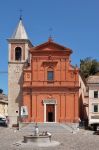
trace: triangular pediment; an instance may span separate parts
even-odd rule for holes
[[[72,53],[72,50],[61,45],[52,41],[53,40],[48,40],[48,41],[44,43],[34,47],[30,50],[31,52],[36,50],[37,52],[37,50],[40,51],[38,50],[43,51],[63,51],[61,50],[66,51],[70,51],[68,52]]]

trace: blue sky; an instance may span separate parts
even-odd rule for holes
[[[46,41],[50,35],[49,28],[52,28],[53,30],[51,34],[55,42],[70,48],[73,50],[72,59],[72,64],[78,64],[79,67],[80,60],[87,57],[91,57],[96,59],[99,60],[99,0],[0,0],[0,71],[7,71],[8,65],[8,44],[6,39],[10,38],[13,32],[14,31],[19,20],[20,15],[20,11],[18,10],[22,9],[23,19],[24,25],[32,43],[36,45],[40,44]],[[8,74],[1,74],[0,72],[0,88],[2,88],[7,95],[8,92]]]

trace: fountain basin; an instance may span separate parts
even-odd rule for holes
[[[39,136],[33,135],[28,135],[23,137],[24,139],[23,143],[24,141],[24,143],[31,142],[38,143],[47,142],[51,142],[51,136],[45,135],[37,135]]]

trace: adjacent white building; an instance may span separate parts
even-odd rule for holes
[[[99,124],[99,76],[93,75],[95,76],[90,76],[87,81],[87,84],[89,88],[89,103],[88,101],[89,105],[89,109],[88,114],[89,125],[95,125]]]
[[[0,117],[7,117],[8,115],[8,99],[7,95],[6,95],[2,93],[0,93]]]

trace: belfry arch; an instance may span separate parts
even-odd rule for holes
[[[15,50],[15,60],[17,61],[21,61],[22,57],[22,51],[21,47],[16,47]]]

